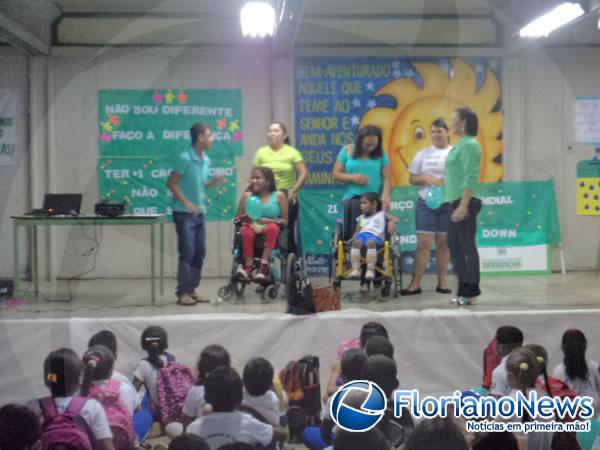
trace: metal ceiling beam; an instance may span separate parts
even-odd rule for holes
[[[277,17],[278,23],[275,35],[272,42],[273,54],[277,56],[282,55],[290,55],[294,47],[299,26],[303,15],[305,0],[278,0]]]
[[[22,27],[4,15],[0,13],[0,36],[13,46],[21,49],[32,55],[49,55],[50,51],[49,43],[45,42]]]

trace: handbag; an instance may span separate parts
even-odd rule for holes
[[[341,303],[339,289],[330,284],[313,287],[313,300],[316,312],[335,311],[341,309]]]

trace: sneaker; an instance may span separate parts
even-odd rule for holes
[[[250,274],[248,270],[244,268],[240,267],[241,268],[238,268],[236,272],[236,276],[245,280],[249,280],[250,278]]]
[[[198,294],[195,291],[190,294],[190,295],[196,302],[197,303],[210,303],[210,299],[207,298]]]
[[[191,306],[196,305],[196,301],[191,295],[187,294],[182,294],[184,295],[179,296],[177,302],[178,305],[187,306]]]
[[[457,298],[454,298],[450,301],[454,304],[456,304],[460,306],[468,306],[473,304],[473,302],[471,298],[467,298],[462,296],[458,296]]]
[[[375,278],[375,274],[374,270],[367,270],[365,275],[365,279],[368,280],[373,280]]]
[[[269,275],[269,270],[268,266],[261,266],[260,270],[257,271],[253,278],[254,280],[259,281],[264,281]]]
[[[350,279],[358,279],[361,277],[361,273],[360,270],[353,269],[348,275],[347,278]]]

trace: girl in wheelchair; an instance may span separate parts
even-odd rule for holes
[[[287,224],[288,208],[286,196],[281,192],[276,190],[274,176],[272,170],[266,167],[254,167],[251,173],[251,180],[248,192],[243,195],[239,203],[235,221],[241,225],[240,232],[242,239],[243,268],[238,268],[237,275],[247,280],[264,281],[269,277],[269,271],[270,259],[273,249],[277,248],[279,236],[281,232],[280,226]],[[257,234],[264,234],[264,247],[258,269],[255,266],[255,242]]]
[[[377,247],[384,244],[386,230],[386,226],[394,227],[399,220],[382,210],[380,197],[374,192],[368,192],[361,197],[360,204],[360,209],[362,213],[356,220],[357,224],[356,231],[352,239],[351,257],[352,271],[349,273],[348,278],[357,279],[361,277],[361,255],[363,247],[366,248],[366,265],[365,280],[370,281],[375,278],[375,268],[377,261]]]

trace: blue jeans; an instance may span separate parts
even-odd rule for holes
[[[206,231],[204,214],[196,214],[180,212],[174,212],[173,216],[177,234],[179,259],[178,262],[176,295],[179,296],[186,294],[191,294],[199,284],[201,279],[201,273],[206,250]]]

